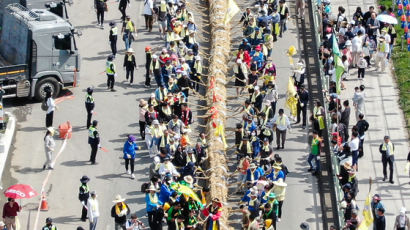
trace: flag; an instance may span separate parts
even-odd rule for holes
[[[289,77],[288,84],[287,92],[286,107],[289,108],[293,117],[296,117],[297,113],[297,107],[298,99],[295,97],[297,94],[294,83],[294,81],[293,77]]]
[[[337,94],[340,94],[341,88],[341,76],[343,75],[344,71],[344,67],[343,63],[341,59],[341,54],[338,45],[338,44],[335,33],[331,36],[333,37],[332,42],[332,47],[333,57],[335,65],[336,84],[336,88]]]
[[[227,25],[236,14],[240,12],[240,9],[236,3],[235,0],[229,0],[228,3],[228,7],[224,20],[224,24]]]
[[[365,201],[365,203],[363,209],[363,216],[364,218],[362,222],[359,227],[359,230],[368,230],[368,228],[372,225],[373,221],[373,218],[371,210],[371,197],[370,192],[369,192],[367,197]]]

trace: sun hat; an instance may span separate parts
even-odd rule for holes
[[[189,175],[184,177],[184,181],[185,181],[190,184],[193,184],[194,180],[193,180],[192,176]]]
[[[129,135],[128,140],[130,142],[134,142],[136,139],[137,138],[133,135]]]
[[[125,201],[125,199],[120,196],[122,195],[117,194],[119,195],[116,195],[115,199],[112,201],[115,203],[117,203]]]
[[[86,175],[82,176],[82,178],[80,180],[81,183],[85,183],[89,182],[90,178],[87,176]]]

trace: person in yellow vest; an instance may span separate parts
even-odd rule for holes
[[[199,83],[201,79],[202,72],[202,68],[201,57],[199,56],[195,56],[194,59],[194,65],[191,71],[192,71],[192,87],[197,93],[199,90]]]
[[[237,148],[238,155],[238,159],[240,159],[241,156],[252,156],[252,147],[250,143],[249,144],[249,139],[248,137],[244,137],[242,140],[242,141]]]
[[[107,59],[106,65],[107,83],[107,89],[111,89],[111,91],[115,91],[114,88],[116,72],[116,68],[114,63],[113,62],[114,57],[113,55],[109,55]]]
[[[379,150],[382,155],[383,173],[384,177],[383,180],[384,182],[387,178],[387,163],[389,166],[389,172],[390,170],[389,178],[389,182],[392,184],[394,184],[393,178],[394,164],[394,157],[395,149],[394,145],[391,141],[389,136],[385,136],[384,138],[384,142],[379,146]]]
[[[375,66],[378,72],[380,69],[379,65],[381,65],[381,71],[384,72],[387,61],[387,57],[389,53],[389,44],[385,41],[385,37],[384,36],[380,36],[377,45],[377,51],[375,61]]]
[[[282,35],[287,29],[286,23],[289,16],[289,10],[286,4],[286,1],[284,0],[280,0],[279,3],[280,3],[279,7],[280,21],[280,30],[279,37],[282,37]]]
[[[125,49],[128,50],[131,46],[131,44],[134,38],[133,39],[133,34],[135,31],[135,24],[131,21],[130,16],[126,16],[126,20],[123,22],[122,31],[121,31],[123,34],[123,40],[125,43]]]
[[[159,145],[160,147],[161,140],[164,134],[163,135],[163,131],[160,126],[158,120],[154,120],[152,123],[151,131],[152,139],[149,148],[153,150],[153,154],[156,155],[156,154],[159,150]]]
[[[285,199],[287,183],[283,182],[283,180],[282,178],[275,181],[273,182],[274,186],[272,190],[270,191],[276,194],[276,200],[278,201],[279,205],[277,218],[277,222],[279,222],[281,221],[282,209],[283,203]]]
[[[46,218],[46,225],[41,229],[44,230],[57,230],[57,227],[52,223],[52,219],[53,218],[50,217]]]
[[[321,103],[320,101],[316,101],[315,106],[313,110],[313,116],[312,114],[313,122],[313,129],[318,131],[319,138],[320,137],[322,137],[322,132],[325,128],[325,120],[324,122],[325,111],[323,107],[322,108]]]
[[[165,39],[165,47],[169,47],[169,45],[171,41],[175,41],[175,35],[174,31],[170,28],[168,28]]]
[[[110,32],[109,36],[110,46],[112,53],[114,56],[114,58],[117,52],[117,44],[118,32],[118,28],[116,26],[115,22],[111,22],[109,23],[110,27]]]
[[[167,26],[167,5],[165,0],[161,0],[160,3],[158,16],[158,20],[160,36],[162,39],[164,35],[165,35]]]
[[[271,30],[267,28],[264,31],[264,38],[263,36],[264,43],[265,47],[266,45],[267,51],[267,56],[265,57],[269,58],[270,57],[272,53],[274,39],[273,41],[273,35],[271,34]]]
[[[285,143],[287,130],[291,128],[290,126],[290,122],[288,118],[284,113],[284,111],[283,109],[279,109],[278,114],[273,118],[274,130],[276,130],[276,135],[277,149],[284,149],[284,145]]]

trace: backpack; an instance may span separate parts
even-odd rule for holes
[[[44,100],[41,105],[41,109],[44,111],[47,111],[48,109],[47,100]]]
[[[147,189],[149,188],[150,184],[150,182],[146,182],[142,184],[141,187],[141,192],[143,193],[147,193]]]

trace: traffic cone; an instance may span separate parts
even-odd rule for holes
[[[48,203],[44,194],[41,198],[41,203],[40,210],[43,211],[48,211]]]

